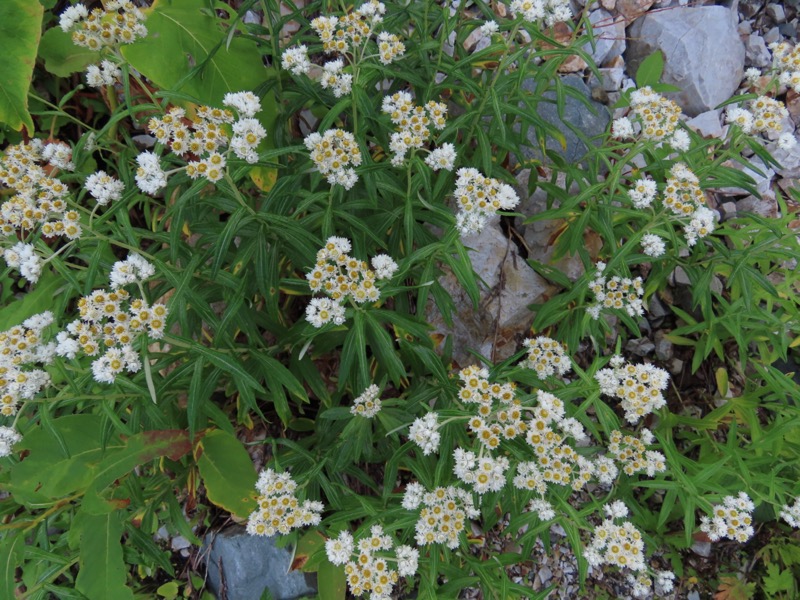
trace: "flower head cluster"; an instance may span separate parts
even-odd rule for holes
[[[635,185],[628,191],[628,195],[634,207],[640,209],[649,207],[656,198],[657,191],[656,182],[648,178],[643,178],[636,181]]]
[[[374,417],[381,409],[381,401],[379,397],[380,391],[377,385],[373,384],[365,389],[363,393],[354,400],[354,403],[350,410],[351,414],[363,417],[369,419]]]
[[[641,137],[646,140],[665,142],[676,150],[683,151],[688,149],[690,140],[686,132],[677,128],[680,119],[681,109],[674,101],[665,98],[651,89],[648,85],[633,92],[630,97],[630,104],[636,119],[641,123]],[[631,122],[626,116],[614,122],[612,129],[612,133],[615,137],[624,138],[633,136],[634,131]]]
[[[359,166],[362,161],[361,151],[353,135],[340,129],[331,129],[321,135],[316,132],[309,134],[304,141],[305,146],[310,152],[310,157],[321,174],[326,176],[330,185],[341,185],[348,190],[352,188],[359,179],[353,168]]]
[[[428,102],[424,107],[415,105],[411,93],[401,91],[389,96],[384,97],[381,110],[388,115],[397,129],[391,136],[390,149],[394,154],[392,165],[399,166],[404,162],[406,153],[411,149],[422,148],[431,135],[431,127],[437,130],[442,130],[446,124],[447,107],[444,103],[432,101]],[[445,146],[432,158],[430,154],[426,162],[432,169],[437,170],[441,168],[452,170],[455,157],[455,148],[450,144]]]
[[[53,322],[53,314],[45,311],[26,320],[20,325],[0,333],[0,415],[5,416],[14,415],[17,411],[19,402],[31,399],[50,383],[50,377],[45,371],[31,367],[34,363],[49,364],[54,356],[55,344],[43,342],[43,330]]]
[[[643,253],[654,258],[662,256],[666,250],[666,246],[664,240],[659,236],[655,234],[645,234],[642,239],[642,249]]]
[[[352,88],[352,74],[343,72],[344,65],[344,61],[341,58],[327,62],[323,67],[323,74],[320,83],[323,89],[331,89],[335,97],[339,98],[350,93]]]
[[[800,497],[795,499],[795,500],[793,505],[783,505],[779,516],[787,522],[791,527],[800,528]]]
[[[314,298],[306,309],[306,319],[317,328],[329,322],[340,324],[344,323],[344,308],[342,304],[348,297],[359,304],[377,301],[380,297],[380,291],[376,285],[376,280],[391,278],[398,267],[388,255],[376,255],[372,261],[374,270],[370,270],[366,262],[355,259],[347,254],[351,249],[351,242],[345,238],[333,236],[327,240],[326,244],[317,254],[315,267],[306,275],[311,292],[324,292],[330,298]]]
[[[35,138],[28,143],[9,146],[0,159],[0,183],[12,190],[12,196],[0,205],[0,231],[15,238],[26,237],[37,229],[43,236],[52,237],[61,236],[71,240],[79,238],[82,232],[79,213],[68,206],[69,188],[55,176],[55,170],[71,170],[75,168],[71,160],[71,147],[58,141],[46,144]],[[38,279],[40,269],[39,258],[34,254],[32,244],[16,244],[10,252],[6,251],[4,256],[9,266],[20,269],[29,281],[34,282]]]
[[[541,521],[548,521],[556,517],[556,513],[551,503],[541,498],[531,500],[528,507],[528,512],[534,512]]]
[[[496,458],[489,456],[478,456],[471,451],[467,451],[457,447],[454,451],[454,473],[461,481],[472,486],[474,491],[480,495],[490,491],[501,491],[505,484],[505,473],[509,467],[509,459],[503,456]]]
[[[624,472],[630,476],[640,471],[644,471],[652,478],[656,472],[664,472],[666,468],[666,458],[659,452],[646,450],[646,446],[653,443],[653,434],[647,429],[642,429],[639,438],[623,434],[617,430],[612,431],[608,449],[613,458],[619,462]]]
[[[523,20],[532,23],[543,21],[549,27],[557,23],[567,21],[571,19],[572,15],[568,0],[513,0],[510,5],[511,13],[515,16],[521,16]]]
[[[676,215],[689,218],[689,223],[684,226],[684,232],[686,236],[688,245],[693,246],[699,238],[703,238],[714,231],[714,213],[705,206],[705,196],[699,185],[699,180],[695,174],[682,163],[676,163],[669,172],[671,176],[667,179],[662,202],[668,208]]]
[[[22,440],[22,436],[13,428],[4,426],[0,426],[0,458],[8,456],[11,454],[14,445]]]
[[[79,300],[78,305],[80,318],[69,324],[66,329],[58,334],[56,352],[60,357],[75,358],[79,352],[96,358],[91,365],[95,381],[113,383],[117,375],[124,370],[131,373],[137,372],[142,366],[138,352],[132,346],[143,333],[153,339],[160,339],[164,333],[168,311],[164,304],[158,303],[150,305],[142,299],[134,298],[121,286],[138,282],[154,273],[153,267],[136,254],[113,265],[111,278],[112,290],[97,290]]]
[[[311,67],[311,63],[308,57],[308,48],[304,45],[299,46],[286,49],[282,54],[281,65],[283,69],[291,71],[295,75],[300,75],[307,74]]]
[[[462,235],[467,235],[480,232],[488,221],[489,217],[493,215],[499,210],[512,210],[519,202],[519,198],[513,188],[509,184],[504,184],[493,178],[487,178],[474,168],[462,168],[457,171],[458,177],[454,194],[459,210],[457,217],[456,224]]]
[[[164,116],[150,118],[147,127],[159,143],[163,144],[176,155],[182,157],[192,156],[196,158],[187,162],[186,172],[193,180],[202,177],[213,183],[217,182],[224,176],[228,152],[232,151],[235,156],[252,164],[258,161],[257,147],[266,136],[266,131],[254,115],[261,110],[260,100],[251,92],[227,93],[223,100],[224,109],[200,105],[193,119],[188,119],[185,110],[179,107],[171,107]],[[146,193],[153,194],[166,185],[166,175],[161,168],[159,158],[153,153],[145,152],[136,157],[139,167],[136,177],[137,185]],[[238,114],[238,118],[234,116],[234,111]]]
[[[528,355],[520,365],[535,371],[540,380],[555,375],[564,375],[571,370],[571,364],[563,346],[551,338],[539,335],[536,339],[526,339],[523,344],[528,350]]]
[[[717,541],[723,538],[727,538],[744,543],[753,535],[754,531],[752,524],[752,513],[756,507],[745,492],[741,492],[736,496],[724,497],[722,505],[714,505],[711,517],[705,516],[701,518],[700,530],[707,534],[711,541]]]
[[[125,188],[124,184],[113,176],[109,175],[104,171],[100,170],[88,176],[85,181],[84,185],[88,192],[96,201],[98,205],[104,206],[113,201],[119,200],[121,198]]]
[[[655,581],[646,573],[642,572],[628,575],[627,580],[630,586],[633,597],[638,598],[646,598],[651,597],[654,591],[657,596],[664,596],[670,593],[674,588],[675,573],[668,571],[656,571],[654,575]],[[653,588],[655,583],[655,591]]]
[[[782,120],[788,117],[788,111],[783,103],[767,96],[760,96],[747,102],[747,108],[737,107],[729,108],[726,113],[726,120],[737,125],[746,133],[758,134],[762,133],[772,136],[780,135],[783,129]]]
[[[328,559],[335,565],[345,565],[345,572],[349,588],[353,596],[360,597],[368,592],[370,600],[390,600],[395,585],[401,577],[411,576],[415,574],[418,566],[419,551],[409,546],[401,545],[394,549],[394,557],[390,556],[395,544],[390,535],[385,535],[381,525],[373,525],[368,537],[358,540],[357,545],[349,531],[342,531],[337,538],[327,540],[325,547]],[[390,567],[394,563],[398,564],[396,569]]]
[[[576,491],[581,489],[591,478],[595,471],[594,463],[579,455],[567,441],[570,437],[579,442],[587,437],[583,427],[575,418],[566,418],[564,403],[552,394],[538,389],[537,394],[537,406],[532,409],[533,414],[527,425],[526,441],[534,450],[534,461],[520,463],[517,467],[517,475],[513,481],[515,487],[544,494],[548,483],[565,486],[569,485]]]
[[[664,370],[649,364],[640,364],[624,363],[622,357],[616,355],[611,362],[612,368],[602,369],[596,373],[595,378],[604,394],[615,397],[621,401],[626,420],[634,425],[643,417],[663,407],[667,403],[661,392],[667,388],[669,381],[669,374]]]
[[[520,400],[516,396],[514,383],[501,384],[488,382],[488,370],[474,366],[470,366],[460,371],[459,376],[462,383],[458,395],[461,402],[477,405],[477,413],[468,420],[468,427],[487,450],[493,450],[499,447],[501,438],[511,439],[525,432],[527,427],[522,418],[522,409]]]
[[[409,438],[418,446],[423,450],[423,454],[427,456],[438,451],[438,447],[442,436],[438,430],[438,415],[434,412],[429,412],[424,416],[415,420],[410,427],[409,432]]]
[[[800,93],[800,45],[792,45],[784,41],[783,42],[770,44],[770,49],[773,54],[773,67],[779,74],[779,81],[781,85],[785,85],[792,88],[795,92]]]
[[[479,511],[475,508],[472,495],[464,490],[452,486],[438,488],[428,493],[421,484],[414,482],[408,485],[401,505],[407,510],[415,510],[421,506],[419,518],[416,524],[416,541],[418,546],[422,546],[435,543],[443,543],[453,550],[458,546],[459,533],[465,529],[465,518],[475,518],[479,516]]]
[[[144,24],[145,14],[130,0],[104,0],[102,8],[93,8],[90,13],[84,5],[80,4],[69,7],[61,15],[59,24],[64,32],[72,32],[72,40],[74,44],[94,50],[128,44],[147,35],[147,30]]]
[[[113,85],[122,78],[122,72],[118,65],[111,61],[107,60],[103,60],[99,65],[88,65],[86,72],[86,76],[87,86],[98,88]]]
[[[599,318],[600,310],[607,309],[625,310],[629,316],[640,316],[644,314],[644,307],[642,299],[644,294],[643,282],[641,277],[631,278],[617,276],[607,277],[604,273],[606,264],[598,261],[595,279],[589,283],[589,287],[595,297],[596,304],[588,308],[587,312],[595,319]]]
[[[258,508],[249,516],[246,528],[249,535],[272,536],[277,533],[288,534],[292,529],[319,524],[324,507],[321,502],[305,500],[302,504],[296,498],[297,485],[288,472],[279,473],[270,468],[261,472],[256,483]]]
[[[605,507],[608,516],[599,527],[595,529],[592,540],[584,555],[591,566],[598,566],[605,564],[626,568],[632,571],[644,571],[646,567],[644,553],[644,544],[641,533],[630,522],[626,521],[619,525],[614,522],[628,515],[628,510],[622,502],[616,501]]]

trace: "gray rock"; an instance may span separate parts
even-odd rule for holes
[[[672,375],[678,375],[682,373],[684,368],[684,363],[681,359],[673,358],[669,366],[669,370]]]
[[[772,61],[770,52],[762,36],[752,33],[747,39],[745,43],[745,66],[752,67],[764,68],[770,65]]]
[[[773,27],[763,36],[766,44],[771,44],[776,42],[780,42],[782,39],[782,35],[778,27]]]
[[[617,11],[625,17],[629,22],[648,11],[653,4],[655,0],[617,0],[616,5]]]
[[[691,281],[686,272],[681,266],[676,266],[670,277],[670,285],[678,285],[687,286],[691,285]]]
[[[737,212],[747,212],[756,214],[768,218],[776,218],[779,212],[775,194],[771,190],[761,195],[761,198],[751,195],[736,202]]]
[[[750,166],[746,166],[737,161],[726,162],[724,165],[740,170],[754,181],[756,190],[760,194],[765,194],[770,190],[771,182],[775,175],[775,171],[766,165],[761,158],[754,156],[749,159]],[[719,192],[726,194],[745,194],[749,192],[738,187],[730,186],[719,188]]]
[[[689,116],[695,116],[713,108],[733,95],[743,78],[745,51],[744,46],[737,32],[736,14],[723,6],[703,6],[682,8],[650,13],[635,21],[629,30],[630,43],[626,57],[630,73],[635,73],[642,61],[657,50],[661,50],[665,60],[663,82],[679,87],[682,91],[670,95]]]
[[[545,92],[537,107],[539,116],[556,127],[565,137],[565,147],[557,140],[549,136],[545,147],[562,155],[567,162],[577,163],[584,157],[588,149],[585,140],[594,138],[605,132],[611,117],[606,106],[592,99],[591,91],[582,78],[576,75],[562,76],[562,84],[574,89],[580,99],[570,94],[566,95],[563,116],[563,121],[559,116],[555,101],[556,95],[553,91]],[[528,137],[532,147],[523,147],[524,158],[542,160],[542,154],[538,147],[536,132],[529,128]],[[523,81],[522,88],[532,93],[537,93],[534,81],[530,79]],[[599,139],[593,143],[600,144]]]
[[[666,361],[672,359],[674,352],[674,344],[665,338],[666,334],[660,330],[655,333],[655,355],[659,360]]]
[[[592,57],[595,64],[600,65],[624,53],[626,47],[625,34],[625,21],[621,18],[615,19],[607,10],[599,9],[590,13],[589,17],[595,37],[595,49],[588,43],[584,45],[583,50]]]
[[[722,138],[727,128],[722,126],[720,112],[719,110],[711,110],[700,114],[693,118],[686,121],[686,125],[698,133],[705,138]]]
[[[780,4],[775,4],[773,3],[766,6],[766,14],[772,19],[775,24],[780,24],[785,22],[786,18],[784,7]]]
[[[489,223],[481,233],[463,239],[464,244],[472,249],[469,253],[473,267],[481,281],[479,305],[476,309],[453,273],[444,274],[439,281],[451,295],[455,304],[452,326],[446,324],[442,315],[431,298],[428,308],[428,320],[439,334],[453,336],[454,360],[463,365],[471,364],[476,359],[467,351],[471,349],[495,360],[502,360],[517,352],[527,334],[534,315],[527,306],[541,301],[548,294],[552,294],[555,290],[522,259],[514,243],[508,240],[497,225]]]
[[[632,339],[627,342],[625,348],[629,354],[633,354],[640,357],[644,357],[652,353],[656,347],[652,341],[646,338],[639,339]]]
[[[728,201],[730,202],[725,202],[719,205],[718,209],[720,213],[720,220],[724,222],[725,221],[735,217],[737,210],[736,202],[732,202]]]
[[[706,558],[710,556],[711,548],[711,543],[702,541],[695,541],[692,546],[691,549],[694,553],[698,555]]]
[[[781,166],[776,169],[777,173],[785,178],[796,178],[800,177],[800,143],[796,144],[793,148],[786,150],[781,148],[774,142],[767,145],[767,149],[770,153]]]
[[[317,594],[316,589],[309,581],[304,573],[298,571],[290,572],[291,554],[287,549],[278,549],[273,538],[247,535],[243,527],[234,526],[214,534],[209,534],[204,538],[202,555],[206,557],[208,584],[215,595],[219,596],[223,585],[228,600],[258,600],[267,588],[275,600],[292,600]],[[220,574],[220,566],[223,578]]]

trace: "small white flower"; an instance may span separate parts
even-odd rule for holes
[[[401,576],[411,576],[415,574],[418,568],[419,551],[411,546],[403,545],[397,547],[396,552],[398,563],[398,574]]]
[[[136,159],[138,167],[135,178],[138,187],[145,193],[150,194],[154,194],[167,185],[167,178],[166,173],[162,170],[159,157],[151,151],[146,151],[139,154]]]
[[[793,134],[789,133],[784,133],[780,135],[777,143],[779,148],[785,150],[790,150],[795,147],[797,143],[797,139]]]
[[[446,143],[434,150],[426,157],[425,162],[432,170],[437,171],[441,169],[452,171],[454,166],[457,155],[454,145],[450,143]]]
[[[645,234],[642,239],[642,249],[644,254],[653,257],[658,257],[663,255],[666,247],[664,240],[657,235],[653,234]]]
[[[330,539],[326,541],[325,546],[326,553],[329,561],[335,565],[343,565],[349,561],[354,549],[354,541],[352,535],[347,531],[341,531],[336,539]]]
[[[691,140],[687,132],[681,129],[677,129],[668,140],[669,145],[674,149],[681,152],[685,152],[689,149]]]
[[[22,436],[17,431],[10,427],[0,426],[0,457],[5,457],[10,455],[14,445],[22,440]]]
[[[492,20],[488,20],[480,28],[481,34],[485,37],[490,37],[499,30],[499,26],[497,22]]]
[[[155,267],[139,255],[134,253],[129,255],[125,261],[119,261],[114,263],[110,276],[110,281],[112,289],[117,289],[122,286],[144,281],[155,274]]]
[[[423,454],[427,456],[438,451],[441,436],[438,430],[437,413],[431,412],[422,417],[415,420],[412,424],[409,430],[409,438],[423,450]]]
[[[107,205],[109,202],[119,200],[124,192],[124,184],[117,179],[109,175],[104,171],[100,170],[90,175],[86,180],[84,185],[92,197],[94,197],[99,205]]]
[[[356,398],[350,412],[354,415],[369,419],[374,417],[381,409],[382,404],[379,397],[380,391],[377,385],[373,384],[366,388],[362,394]]]
[[[398,268],[397,263],[389,256],[385,254],[380,254],[373,257],[371,261],[372,266],[378,279],[391,279]]]
[[[255,114],[261,110],[261,104],[259,98],[249,91],[230,93],[225,94],[222,105],[235,109],[241,118],[253,118]]]
[[[611,133],[614,138],[621,139],[626,139],[632,137],[634,133],[631,121],[626,116],[618,119],[613,122]]]
[[[61,15],[59,21],[59,25],[64,32],[69,32],[77,22],[88,17],[88,9],[82,4],[77,4],[67,8]]]
[[[746,69],[745,74],[744,72],[745,79],[749,85],[755,85],[758,81],[762,74],[761,70],[752,66],[751,68]]]

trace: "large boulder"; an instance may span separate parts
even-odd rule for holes
[[[652,12],[635,21],[629,29],[629,42],[626,56],[629,72],[635,73],[642,60],[659,49],[664,54],[665,64],[662,82],[678,86],[682,91],[668,95],[676,101],[689,116],[694,116],[712,109],[732,96],[742,82],[745,59],[745,47],[738,34],[736,13],[723,6],[703,6],[698,7],[672,8],[664,11]]]

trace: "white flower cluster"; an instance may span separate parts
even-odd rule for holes
[[[628,574],[627,580],[630,586],[633,597],[638,598],[648,598],[652,596],[654,582],[647,573]],[[655,571],[655,593],[659,596],[664,596],[670,593],[674,588],[675,574],[670,571]]]
[[[657,190],[656,182],[648,178],[643,178],[636,181],[636,185],[628,191],[628,195],[634,207],[640,209],[649,207],[656,198]]]
[[[326,244],[317,254],[315,267],[306,276],[311,292],[323,292],[330,298],[313,298],[306,310],[306,320],[317,328],[331,321],[338,325],[343,324],[345,319],[345,311],[342,304],[348,297],[360,304],[377,301],[380,297],[380,291],[376,285],[376,279],[390,279],[397,269],[397,264],[387,255],[376,255],[372,261],[374,270],[370,270],[366,262],[357,260],[347,254],[351,249],[351,242],[345,238],[333,236],[327,240]]]
[[[13,238],[13,247],[0,251],[9,266],[20,270],[22,276],[33,284],[38,280],[41,269],[41,261],[32,244],[20,242],[19,238],[27,238],[38,229],[39,233],[46,237],[64,237],[70,240],[78,239],[82,233],[79,213],[68,208],[69,191],[67,186],[54,176],[56,170],[73,170],[74,166],[71,160],[71,149],[68,145],[58,142],[46,144],[35,138],[28,143],[8,146],[0,159],[0,183],[12,190],[12,196],[0,204],[0,232]],[[55,169],[46,169],[48,164]]]
[[[742,543],[747,541],[754,534],[754,529],[752,525],[752,513],[756,507],[745,492],[741,492],[736,496],[724,497],[722,505],[714,505],[711,517],[705,516],[701,517],[701,531],[707,534],[711,541],[717,541],[723,538],[728,538]]]
[[[604,273],[606,266],[604,262],[598,262],[595,277],[588,285],[595,297],[596,304],[587,308],[587,312],[591,315],[593,319],[598,319],[601,310],[607,309],[625,310],[631,317],[644,315],[643,297],[644,293],[642,277],[630,278],[615,275],[609,278]]]
[[[603,394],[615,397],[621,401],[626,420],[633,425],[645,416],[663,407],[666,403],[662,393],[667,387],[669,383],[669,374],[664,370],[649,364],[640,364],[624,363],[622,357],[616,355],[611,362],[612,367],[599,370],[595,375]]]
[[[690,143],[690,138],[686,132],[677,128],[680,119],[681,109],[674,101],[665,98],[651,89],[648,85],[631,93],[630,104],[637,121],[641,124],[641,137],[646,140],[665,142],[678,151],[688,150]],[[634,133],[633,125],[627,116],[616,120],[612,126],[612,135],[620,139],[633,137]]]
[[[779,73],[779,84],[792,88],[795,92],[800,93],[800,45],[792,45],[785,41],[772,43],[769,47],[773,54],[773,63],[772,67]]]
[[[699,185],[699,180],[695,174],[682,163],[676,163],[669,172],[671,176],[667,179],[662,201],[675,215],[689,218],[689,223],[684,225],[684,232],[688,246],[693,246],[699,238],[703,238],[712,233],[715,227],[714,212],[705,206],[705,196]]]
[[[350,93],[352,89],[352,74],[343,72],[344,62],[341,58],[327,62],[323,67],[323,74],[320,83],[323,89],[331,89],[335,97],[339,98]]]
[[[480,232],[488,221],[489,217],[493,215],[499,210],[510,210],[516,207],[519,202],[519,198],[512,187],[493,178],[486,178],[475,168],[462,168],[457,171],[458,177],[454,194],[459,210],[455,224],[463,236]]]
[[[258,161],[257,147],[266,136],[266,131],[254,115],[261,110],[260,100],[255,94],[246,91],[226,94],[223,99],[224,109],[204,105],[198,108],[193,119],[189,120],[183,107],[172,107],[162,118],[154,117],[149,120],[147,127],[159,143],[169,148],[173,154],[182,157],[193,155],[196,159],[188,161],[185,170],[191,179],[202,177],[213,183],[223,178],[230,150],[237,157],[251,164]],[[158,156],[150,152],[144,152],[137,157],[138,168],[136,176],[137,184],[144,193],[154,194],[167,184],[166,173],[162,170]]]
[[[143,23],[146,15],[130,0],[103,0],[103,8],[93,8],[90,13],[82,3],[67,8],[61,15],[59,25],[64,32],[72,32],[72,40],[74,44],[94,50],[128,44],[147,35],[147,30]]]
[[[541,521],[548,521],[556,517],[556,513],[551,503],[543,499],[534,499],[529,503],[528,510],[530,512],[534,512]]]
[[[591,566],[597,566],[607,564],[637,572],[646,570],[644,551],[644,544],[641,533],[628,520],[619,525],[615,524],[615,520],[624,518],[628,514],[628,510],[621,502],[617,501],[605,507],[608,516],[599,527],[595,529],[592,540],[585,552],[584,556]]]
[[[55,352],[55,343],[43,343],[43,329],[53,323],[53,315],[48,311],[26,319],[22,324],[0,333],[0,416],[10,416],[16,414],[19,402],[31,399],[50,383],[50,377],[44,370],[29,367],[36,363],[47,365],[51,363]]]
[[[513,0],[509,7],[514,16],[521,16],[523,20],[532,23],[543,21],[549,28],[557,23],[571,20],[572,14],[568,0]]]
[[[325,175],[330,185],[341,185],[348,190],[352,188],[359,179],[352,167],[358,167],[362,161],[361,151],[353,135],[340,129],[331,129],[321,135],[317,132],[309,134],[304,141],[305,146],[310,152],[310,157],[321,174]]]
[[[10,268],[14,268],[19,270],[21,276],[33,284],[37,282],[41,273],[42,262],[40,257],[36,253],[33,245],[22,242],[17,242],[14,246],[0,251],[5,261]]]
[[[424,416],[415,420],[409,428],[409,439],[423,450],[425,456],[438,452],[438,447],[442,436],[438,430],[438,415],[434,412],[429,412]]]
[[[286,49],[282,54],[281,65],[283,69],[291,71],[295,75],[299,76],[308,73],[311,67],[311,63],[308,57],[308,49],[306,45],[299,45],[299,46]]]
[[[760,96],[748,102],[747,108],[736,107],[729,108],[726,112],[726,120],[730,123],[734,123],[741,128],[744,133],[751,134],[765,134],[771,139],[777,136],[779,146],[784,149],[791,149],[798,142],[792,133],[782,133],[783,127],[782,121],[790,115],[782,102],[766,96]]]
[[[96,201],[98,205],[104,206],[113,201],[119,200],[121,198],[125,188],[124,183],[102,170],[100,170],[88,176],[85,181],[84,185],[88,192]]]
[[[474,453],[457,447],[454,451],[454,474],[463,482],[472,486],[474,491],[480,495],[490,491],[501,491],[505,484],[505,473],[509,467],[509,459],[503,456],[496,458],[489,456],[478,456]]]
[[[381,409],[381,401],[379,397],[380,391],[377,385],[373,384],[366,388],[362,394],[355,399],[353,405],[350,410],[351,414],[369,419],[374,417]]]
[[[98,65],[89,65],[86,70],[86,80],[88,86],[98,88],[113,85],[122,79],[122,72],[118,65],[108,60],[104,60]]]
[[[555,375],[563,376],[571,370],[571,364],[563,346],[555,340],[544,336],[539,336],[534,339],[527,339],[522,343],[528,350],[528,356],[522,361],[521,365],[534,371],[540,380]]]
[[[142,282],[155,274],[155,267],[138,254],[132,252],[126,260],[114,263],[110,276],[111,287],[115,290],[126,285]]]
[[[525,432],[526,426],[522,419],[522,410],[521,403],[515,394],[515,385],[511,383],[500,384],[488,382],[488,370],[473,365],[461,370],[458,375],[462,383],[458,395],[461,401],[468,404],[477,404],[477,414],[469,419],[468,427],[487,450],[497,449],[501,438],[511,439]]]
[[[645,234],[642,238],[641,244],[643,253],[654,258],[662,256],[666,250],[666,246],[664,240],[659,236],[655,234]]]
[[[440,102],[430,101],[424,107],[414,105],[411,93],[401,91],[389,96],[384,97],[381,110],[388,115],[397,129],[392,135],[390,141],[390,149],[394,154],[391,162],[395,166],[400,166],[405,159],[406,154],[409,150],[421,148],[430,137],[431,133],[430,128],[441,130],[446,126],[447,105]],[[441,148],[431,151],[425,162],[435,171],[441,169],[452,170],[456,157],[455,147],[451,144],[444,144]]]
[[[305,500],[302,504],[296,498],[297,485],[288,472],[280,473],[270,469],[261,471],[255,487],[259,495],[257,499],[258,509],[249,515],[246,531],[249,535],[268,536],[274,536],[277,532],[284,535],[295,529],[310,525],[318,525],[321,520],[321,513],[324,509],[322,502]]]
[[[466,518],[477,518],[480,513],[474,506],[472,495],[464,490],[452,486],[446,487],[439,487],[429,493],[420,483],[415,482],[408,484],[402,503],[403,508],[407,510],[415,510],[422,506],[416,526],[416,541],[418,546],[440,543],[446,544],[451,550],[458,547],[458,539],[460,532],[464,530]]]
[[[12,448],[14,445],[22,440],[22,436],[13,428],[4,426],[0,426],[0,458],[8,456],[12,453]]]
[[[800,497],[797,497],[792,505],[787,504],[782,506],[782,509],[779,516],[787,522],[792,528],[800,528]]]
[[[395,546],[391,536],[385,534],[381,525],[373,525],[370,530],[370,536],[359,540],[356,545],[352,535],[347,531],[342,531],[337,538],[327,540],[325,546],[327,557],[333,565],[345,565],[345,573],[350,591],[356,598],[368,593],[370,600],[390,600],[395,585],[401,577],[414,576],[418,567],[419,551],[409,546],[401,545],[394,549],[394,558],[390,554]],[[389,564],[397,562],[397,569],[392,569]]]
[[[142,366],[140,357],[133,345],[140,335],[145,334],[152,339],[160,339],[164,333],[168,311],[164,304],[156,303],[149,305],[143,300],[138,298],[131,300],[130,294],[120,286],[134,283],[152,275],[154,268],[135,254],[124,261],[116,263],[112,269],[111,284],[119,289],[96,291],[78,301],[79,318],[69,324],[66,329],[58,334],[56,352],[60,356],[72,359],[80,352],[96,358],[91,365],[95,381],[112,384],[123,369],[130,373],[137,372]]]
[[[565,486],[570,485],[574,491],[578,491],[589,482],[595,471],[595,467],[591,460],[577,454],[573,447],[567,443],[567,437],[580,441],[587,439],[584,428],[575,418],[566,418],[564,403],[552,394],[538,389],[537,394],[537,406],[532,409],[532,419],[528,421],[526,440],[534,451],[534,461],[520,463],[517,467],[517,474],[513,481],[514,486],[519,489],[535,491],[542,495],[546,492],[546,486],[550,483]]]
[[[631,476],[638,472],[643,471],[652,478],[656,472],[664,472],[666,468],[666,458],[659,452],[646,450],[646,446],[652,444],[654,440],[653,434],[647,429],[642,429],[639,438],[624,434],[617,430],[612,431],[608,450],[614,459],[620,463],[626,475]]]

